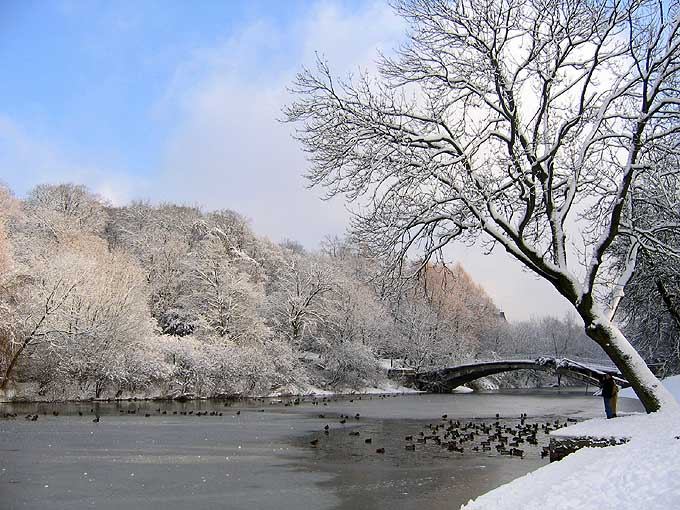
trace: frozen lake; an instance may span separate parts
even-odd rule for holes
[[[547,444],[545,433],[539,433],[539,447],[523,447],[526,453],[521,459],[466,448],[463,453],[450,452],[436,444],[416,444],[415,451],[405,449],[407,435],[417,436],[431,424],[443,424],[442,418],[490,424],[498,413],[503,426],[517,426],[520,413],[527,413],[531,423],[602,416],[602,399],[573,390],[520,390],[501,393],[348,397],[286,406],[284,402],[257,401],[241,402],[227,406],[222,402],[136,402],[63,404],[0,404],[0,413],[17,412],[18,418],[0,420],[0,509],[114,509],[135,508],[173,510],[226,509],[273,510],[326,509],[455,509],[468,500],[548,462],[540,457],[540,447]],[[636,400],[621,399],[619,411],[642,410]],[[25,415],[38,413],[37,421],[26,421]],[[208,411],[218,415],[195,415]],[[92,423],[97,414],[101,421]],[[343,424],[340,415],[348,416]]]

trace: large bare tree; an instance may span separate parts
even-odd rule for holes
[[[297,99],[284,110],[288,120],[302,123],[298,136],[310,158],[309,180],[328,189],[330,195],[343,194],[361,205],[352,227],[374,252],[398,262],[414,247],[422,248],[427,258],[452,241],[483,239],[502,248],[556,288],[575,308],[584,321],[587,334],[605,350],[632,385],[648,412],[677,405],[611,319],[624,285],[633,273],[639,245],[665,249],[657,234],[679,227],[675,224],[638,225],[630,204],[639,184],[663,181],[664,172],[678,172],[655,164],[667,154],[678,154],[680,54],[678,7],[677,2],[623,0],[401,0],[394,6],[410,25],[408,40],[392,58],[380,57],[378,78],[363,74],[339,82],[322,59],[315,70],[302,70],[293,87]],[[613,264],[612,246],[619,237],[628,248],[623,263]]]

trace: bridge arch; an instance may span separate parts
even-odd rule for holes
[[[430,371],[413,374],[413,381],[416,388],[426,391],[439,393],[448,392],[455,388],[480,378],[510,371],[530,369],[553,372],[593,385],[597,385],[602,374],[606,372],[611,373],[619,386],[626,387],[631,386],[616,370],[604,369],[600,366],[591,366],[566,359],[542,357],[535,360],[507,360],[472,363],[456,366],[446,367]]]

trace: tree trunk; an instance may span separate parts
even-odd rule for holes
[[[28,345],[32,339],[32,335],[23,341],[20,347],[14,354],[11,359],[9,364],[7,367],[3,376],[2,382],[0,382],[0,391],[4,391],[11,377],[16,364],[21,354]]]
[[[637,351],[632,346],[621,332],[595,304],[585,309],[579,308],[579,312],[585,323],[585,330],[587,335],[600,345],[621,372],[624,378],[629,382],[648,413],[654,412],[662,409],[678,409],[678,404],[672,395],[653,374]]]

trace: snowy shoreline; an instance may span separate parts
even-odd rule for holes
[[[596,510],[606,509],[627,510],[665,510],[677,507],[680,497],[680,434],[680,413],[676,409],[649,414],[635,414],[610,420],[599,418],[588,420],[552,432],[550,436],[569,438],[612,438],[626,440],[625,444],[600,448],[585,448],[489,492],[462,506],[460,510],[543,510],[548,499],[553,509]],[[680,375],[662,381],[676,399],[680,399]]]
[[[223,400],[227,401],[286,398],[315,398],[370,395],[400,395],[425,393],[422,391],[389,382],[381,385],[357,389],[343,388],[334,391],[326,390],[317,387],[291,388],[285,390],[264,395],[242,395],[214,396],[210,397],[190,395],[157,395],[153,396],[143,395],[131,395],[115,398],[83,398],[75,397],[71,398],[55,399],[28,397],[11,397],[0,398],[0,404],[25,403],[55,403],[90,402],[116,402],[139,401],[176,401]],[[465,393],[474,391],[464,387],[458,393]]]

